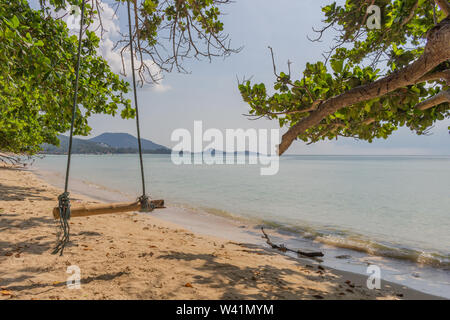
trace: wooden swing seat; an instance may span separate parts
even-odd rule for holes
[[[113,203],[109,204],[83,204],[71,206],[70,210],[71,212],[70,217],[83,217],[88,216],[105,214],[122,213],[136,211],[141,211],[141,205],[139,201],[134,202]],[[160,208],[164,208],[164,200],[151,200],[151,205],[152,203],[155,209]],[[60,212],[58,207],[53,208],[53,215],[55,219],[60,219]]]

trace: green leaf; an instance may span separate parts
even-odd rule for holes
[[[338,73],[338,74],[342,72],[344,60],[332,59],[331,58],[330,63],[332,68],[334,72]]]
[[[16,15],[14,15],[11,20],[12,26],[15,30],[20,24],[20,22]]]

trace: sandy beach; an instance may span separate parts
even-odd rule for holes
[[[129,213],[71,219],[71,240],[63,256],[51,255],[56,240],[57,224],[50,213],[61,190],[48,184],[28,170],[0,167],[0,299],[432,299],[436,297],[384,281],[380,290],[369,290],[366,285],[366,276],[331,269],[308,259],[295,259],[284,255],[266,245],[264,239],[257,245],[193,233],[176,224],[164,221],[149,214]],[[67,268],[74,265],[79,267],[81,274],[81,289],[68,289],[66,282],[69,276]],[[85,196],[71,194],[72,202],[99,202]],[[170,206],[165,211],[173,210]]]

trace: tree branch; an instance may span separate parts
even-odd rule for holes
[[[297,137],[310,128],[320,123],[320,121],[329,115],[334,113],[340,109],[361,102],[379,97],[402,87],[413,84],[421,77],[428,72],[441,63],[450,59],[450,18],[446,18],[428,32],[427,37],[427,43],[423,55],[411,64],[393,73],[386,77],[365,85],[359,86],[327,100],[320,104],[316,111],[311,112],[309,116],[304,118],[294,125],[283,135],[282,140],[278,148],[279,155],[283,154]]]
[[[450,69],[447,69],[447,70],[435,72],[430,74],[427,74],[419,78],[415,83],[419,83],[428,81],[443,80],[450,84]]]
[[[262,238],[266,239],[267,244],[268,244],[274,249],[276,249],[283,252],[288,252],[286,251],[294,252],[300,255],[311,258],[322,257],[325,255],[321,252],[305,252],[300,250],[296,250],[290,249],[284,246],[283,244],[279,245],[273,243],[265,232],[263,227],[261,227],[261,230],[263,234]]]
[[[412,8],[411,9],[409,15],[402,21],[401,26],[402,28],[405,24],[409,23],[409,22],[414,16],[415,12],[418,7],[418,2],[420,1],[416,1]]]
[[[362,124],[367,125],[369,125],[376,121],[374,118],[369,118],[365,120],[362,122]]]
[[[435,106],[442,103],[449,102],[450,102],[450,90],[445,90],[447,91],[442,91],[437,94],[436,95],[425,100],[417,104],[415,107],[416,108],[420,110],[425,110]]]
[[[435,2],[444,13],[448,16],[450,15],[450,4],[448,0],[435,0]]]
[[[16,154],[9,152],[4,152],[0,151],[0,164],[2,163],[8,166],[16,167],[20,166],[21,167],[25,167],[30,164],[34,163],[34,159],[28,155],[22,154],[23,155]]]

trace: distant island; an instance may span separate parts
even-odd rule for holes
[[[138,143],[137,138],[130,134],[126,133],[104,133],[90,139],[73,138],[72,150],[73,154],[131,154],[138,153]],[[62,135],[58,136],[60,142],[59,146],[52,145],[47,143],[41,145],[42,150],[40,154],[49,154],[62,155],[68,153],[69,137]],[[142,150],[144,154],[171,154],[172,150],[162,145],[158,144],[146,139],[141,139]],[[260,154],[256,152],[242,151],[227,152],[213,149],[209,149],[199,153],[193,153],[189,151],[179,151],[180,156],[184,153],[193,155],[204,154],[213,156],[217,153],[225,155],[243,155],[248,156],[252,155],[259,156]]]
[[[257,152],[252,152],[247,150],[245,151],[225,151],[212,149],[208,149],[201,152],[196,152],[196,153],[189,151],[182,150],[178,152],[180,156],[181,155],[185,154],[198,155],[202,154],[203,155],[208,155],[215,156],[216,154],[229,155],[233,155],[238,156],[236,155],[254,156],[258,156],[263,155]]]
[[[138,153],[138,142],[137,138],[130,134],[126,133],[104,133],[96,137],[89,139],[85,139],[73,138],[72,151],[75,154],[129,154]],[[41,154],[68,154],[69,137],[62,135],[58,137],[60,141],[60,146],[48,144],[41,145],[42,149]],[[146,139],[141,139],[141,142],[143,153],[148,154],[170,154],[172,150],[164,146],[158,144]]]

